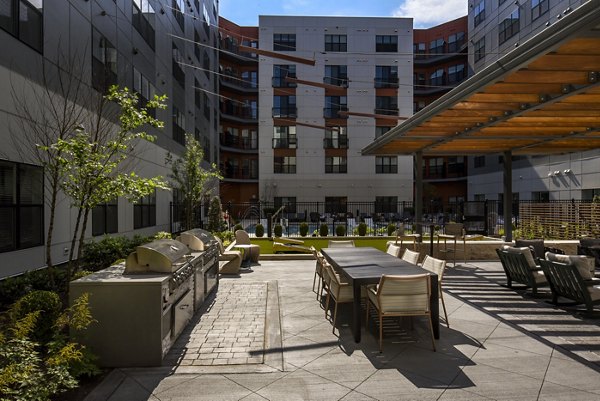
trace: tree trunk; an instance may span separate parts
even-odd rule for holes
[[[74,252],[76,244],[77,239],[79,235],[79,229],[81,222],[83,213],[83,209],[80,205],[78,208],[76,223],[71,241],[71,248],[69,254],[69,262],[68,260],[67,274],[66,291],[68,294],[69,288],[69,282],[71,281],[73,261]]]
[[[82,255],[82,250],[85,238],[86,231],[88,222],[90,209],[86,208],[83,215],[82,228],[79,239],[77,257],[73,267],[73,273],[77,272],[79,267],[79,263],[81,259]]]
[[[57,199],[59,187],[58,186],[58,173],[55,171],[53,171],[51,176],[50,185],[51,186],[50,211],[49,222],[46,239],[46,262],[48,273],[48,278],[50,283],[53,288],[55,284],[55,274],[52,259],[52,254],[51,250],[53,239],[53,234]]]

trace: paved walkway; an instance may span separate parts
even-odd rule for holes
[[[222,280],[217,295],[204,314],[196,319],[168,356],[168,365],[158,368],[114,370],[85,401],[188,400],[529,400],[600,400],[600,321],[581,317],[546,304],[543,299],[531,298],[524,293],[500,286],[504,279],[499,263],[485,262],[449,267],[444,280],[445,298],[451,328],[442,325],[436,353],[431,350],[430,338],[425,321],[415,321],[413,330],[396,323],[386,326],[383,354],[378,353],[376,330],[372,321],[360,344],[353,343],[349,329],[350,305],[342,305],[336,335],[311,290],[315,261],[263,261],[260,266],[253,266],[254,272]],[[264,330],[263,353],[250,341],[241,340],[247,336],[259,342],[261,326]]]

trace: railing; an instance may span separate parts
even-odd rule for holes
[[[341,116],[337,113],[340,111],[348,111],[348,107],[334,107],[332,108],[324,108],[323,110],[323,114],[324,118],[340,118],[347,119],[348,117],[347,115],[343,116]]]
[[[332,138],[324,138],[323,143],[324,149],[347,149],[349,145],[349,141],[347,137],[343,136],[344,137]]]
[[[220,133],[220,142],[221,146],[229,147],[238,149],[247,150],[254,150],[258,149],[258,142],[256,138],[251,138],[236,136],[232,134],[226,133]]]
[[[273,107],[272,110],[272,117],[277,118],[296,118],[297,116],[297,107]]]

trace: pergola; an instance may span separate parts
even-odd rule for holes
[[[547,155],[583,151],[600,148],[600,0],[590,0],[573,11],[565,10],[565,15],[542,31],[408,119],[363,149],[362,155],[414,155],[415,167],[415,209],[417,221],[422,219],[422,157],[430,156],[504,154],[504,216],[512,216],[512,155]],[[511,218],[504,218],[506,241],[512,241]]]

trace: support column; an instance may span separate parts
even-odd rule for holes
[[[423,207],[422,201],[423,197],[423,155],[421,151],[419,151],[414,154],[413,162],[414,160],[415,183],[415,187],[413,203],[415,214],[415,223],[420,223],[416,225],[417,233],[423,235],[423,229],[421,223],[422,223]]]
[[[506,241],[511,243],[512,239],[512,207],[513,203],[512,190],[512,151],[505,151],[503,154],[503,159],[504,169],[503,180],[504,194],[503,201],[504,229]]]

